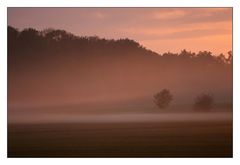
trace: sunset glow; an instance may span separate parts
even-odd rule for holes
[[[97,36],[110,39],[127,38],[133,39],[137,41],[145,47],[161,54],[168,51],[175,52],[179,52],[184,48],[191,51],[197,52],[203,50],[209,50],[216,54],[224,53],[225,54],[232,49],[232,8],[8,8],[8,24],[21,30],[25,28],[32,27],[41,30],[48,28],[63,29],[71,32],[76,35],[83,36],[90,36],[97,35]]]

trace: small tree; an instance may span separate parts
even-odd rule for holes
[[[194,109],[199,110],[209,110],[211,109],[213,105],[213,101],[214,101],[212,96],[208,94],[203,94],[199,95],[195,100],[194,107]]]
[[[173,99],[173,97],[170,92],[169,90],[165,89],[163,89],[163,90],[154,95],[154,102],[158,107],[162,109],[168,107],[170,103]]]

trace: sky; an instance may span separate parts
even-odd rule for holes
[[[232,50],[232,8],[8,8],[8,25],[12,26],[20,30],[31,27],[38,30],[42,30],[47,28],[62,29],[80,36],[91,36],[95,35],[110,39],[129,38],[138,42],[146,48],[161,54],[165,52],[179,52],[184,49],[195,52],[207,50],[212,52],[217,55],[221,53],[226,54],[230,50]]]

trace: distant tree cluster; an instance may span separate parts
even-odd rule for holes
[[[154,95],[154,101],[156,105],[160,108],[164,108],[168,107],[170,103],[173,99],[173,96],[171,95],[169,90],[165,89],[164,89],[158,93]]]
[[[173,96],[168,89],[164,89],[162,90],[153,96],[154,98],[154,103],[161,109],[167,108],[170,104],[173,99]],[[197,97],[194,102],[194,109],[204,111],[210,110],[212,108],[214,100],[212,96],[209,94],[202,94],[198,96]]]
[[[194,107],[196,110],[210,110],[212,108],[213,104],[213,97],[209,94],[203,94],[199,95],[195,100]]]

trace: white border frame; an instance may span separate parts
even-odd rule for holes
[[[41,165],[44,163],[56,163],[61,164],[84,163],[97,164],[101,163],[106,164],[121,164],[125,163],[142,165],[146,163],[151,164],[166,163],[190,165],[191,164],[201,165],[206,163],[219,165],[228,163],[233,164],[239,164],[240,160],[240,136],[239,132],[240,126],[240,111],[237,109],[240,108],[240,90],[240,75],[236,73],[240,70],[240,65],[237,64],[240,62],[240,36],[239,32],[240,28],[240,2],[237,0],[165,0],[149,0],[145,1],[135,0],[121,0],[117,1],[111,0],[90,0],[86,1],[82,0],[31,0],[1,0],[0,5],[0,77],[1,75],[0,84],[0,149],[0,162],[4,164],[31,164]],[[79,159],[74,158],[64,159],[59,158],[49,159],[26,158],[17,159],[7,158],[7,7],[233,7],[233,61],[234,65],[233,102],[234,113],[233,118],[234,129],[233,130],[233,140],[234,144],[233,149],[233,158],[226,159],[218,158],[211,159],[205,158],[198,159],[192,158],[177,158],[173,159],[169,158],[146,158],[142,159],[132,158],[134,159],[119,158],[115,159],[111,158],[97,158],[93,159],[89,158]]]

